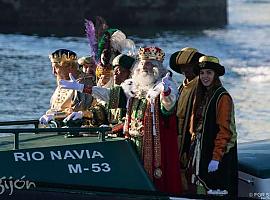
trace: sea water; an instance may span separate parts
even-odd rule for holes
[[[228,0],[228,25],[222,28],[191,29],[187,30],[181,27],[176,27],[172,30],[159,29],[155,30],[142,29],[137,33],[131,31],[128,37],[134,40],[138,49],[141,46],[150,46],[154,45],[164,49],[166,56],[164,63],[168,68],[169,62],[169,58],[172,53],[184,47],[188,46],[196,48],[200,51],[205,54],[216,56],[220,59],[221,64],[225,66],[226,70],[226,74],[222,77],[222,82],[233,98],[235,107],[236,122],[239,142],[267,139],[270,139],[270,62],[270,0]],[[49,54],[59,48],[66,48],[75,51],[80,57],[89,54],[90,50],[85,37],[59,37],[53,36],[41,37],[37,35],[7,34],[0,34],[0,121],[20,120],[37,119],[44,114],[49,107],[49,102],[56,85],[55,77],[52,75],[51,70],[50,62],[48,58]],[[182,80],[183,76],[175,73],[174,78],[179,84]]]

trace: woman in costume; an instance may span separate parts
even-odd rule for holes
[[[234,109],[233,99],[223,86],[219,78],[221,76],[225,74],[225,68],[219,64],[219,60],[215,57],[211,56],[202,56],[199,60],[199,79],[191,119],[190,132],[192,133],[191,156],[189,164],[191,171],[191,181],[196,187],[197,193],[204,194],[213,194],[228,195],[232,198],[237,196],[238,179],[237,160],[237,136],[235,124]]]

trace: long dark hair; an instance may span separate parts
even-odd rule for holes
[[[193,124],[192,126],[194,127],[195,123],[196,125],[199,119],[198,116],[198,111],[200,106],[203,102],[205,100],[205,96],[207,95],[210,97],[211,97],[213,93],[218,87],[222,86],[222,84],[219,78],[219,77],[215,71],[214,79],[212,84],[209,89],[208,89],[204,86],[199,77],[198,85],[196,89],[194,102],[193,106],[192,113],[194,116],[193,120]],[[204,102],[205,104],[208,102]]]

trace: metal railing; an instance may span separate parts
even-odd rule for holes
[[[0,129],[0,134],[5,133],[9,133],[14,134],[14,150],[20,149],[19,148],[19,135],[22,133],[44,133],[53,134],[58,133],[77,132],[98,133],[98,138],[99,136],[100,141],[105,141],[105,132],[110,131],[111,131],[111,127],[102,127],[92,128],[85,127],[81,128],[81,127],[61,128],[38,128],[39,121],[37,120],[26,120],[24,121],[12,121],[0,122],[0,126],[5,126],[24,125],[34,124],[35,128],[8,128]]]

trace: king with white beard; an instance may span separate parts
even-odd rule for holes
[[[123,83],[121,85],[129,98],[127,105],[127,113],[125,121],[124,132],[126,138],[130,139],[143,163],[145,169],[151,179],[160,191],[178,195],[181,191],[181,186],[180,169],[178,159],[178,152],[175,106],[178,92],[174,83],[171,78],[169,73],[162,63],[165,55],[162,49],[155,47],[147,47],[145,48],[140,48],[138,55],[139,60],[133,69],[132,78],[127,80]]]

